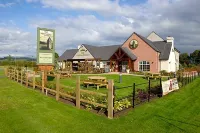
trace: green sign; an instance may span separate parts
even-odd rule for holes
[[[55,30],[43,28],[38,28],[37,31],[37,65],[54,65],[55,61],[54,63],[55,55]]]

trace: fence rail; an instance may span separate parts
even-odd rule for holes
[[[100,93],[87,90],[80,89],[80,76],[77,76],[75,91],[75,96],[73,96],[67,93],[63,92],[61,92],[60,88],[63,87],[67,87],[69,86],[61,85],[60,82],[60,74],[52,75],[54,74],[47,74],[47,73],[43,71],[40,73],[33,72],[21,71],[14,69],[10,69],[6,68],[5,71],[6,76],[12,80],[13,80],[26,86],[27,87],[32,87],[33,89],[38,88],[45,94],[47,95],[51,93],[55,93],[55,97],[58,102],[63,96],[66,98],[71,99],[76,101],[75,107],[80,108],[81,105],[86,104],[91,104],[99,107],[106,108],[108,112],[108,118],[112,119],[113,117],[113,113],[112,115],[113,109],[113,105],[108,103],[108,105],[100,103],[96,103],[96,102],[85,99],[81,97],[82,93],[84,93],[92,95],[96,95],[104,97],[109,101],[112,102],[114,97],[110,92],[114,91],[113,90],[113,80],[109,81],[109,85],[110,83],[108,90],[108,94]],[[52,89],[46,87],[45,84],[45,78],[46,80],[48,75],[56,78],[56,88]],[[36,74],[42,75],[41,84],[38,84],[36,81]]]

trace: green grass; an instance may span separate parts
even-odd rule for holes
[[[138,89],[147,89],[148,87],[148,80],[143,78],[144,77],[139,76],[127,75],[123,75],[122,78],[122,83],[119,83],[119,75],[115,75],[115,74],[110,75],[104,74],[105,75],[100,75],[106,77],[108,79],[112,79],[114,80],[114,84],[116,87],[117,88],[126,87],[127,87],[127,88],[121,89],[116,89],[116,92],[117,98],[126,97],[124,96],[131,95],[134,87],[132,87],[133,83],[139,84],[144,83],[146,84],[139,85],[135,88]],[[69,90],[74,90],[76,86],[76,75],[74,75],[70,78],[61,79],[60,83],[67,86],[74,87],[74,89],[72,88],[63,88],[68,91]],[[87,88],[82,86],[82,89],[86,89],[88,90],[95,91],[103,93],[107,93],[107,89],[104,87],[103,87],[98,90],[95,87],[91,87]],[[84,80],[89,78],[87,77],[92,75],[82,75],[80,76],[81,80]],[[159,85],[159,80],[153,80],[153,85]],[[126,86],[131,86],[129,87]]]
[[[200,131],[200,83],[200,79],[197,79],[192,83],[176,92],[169,94],[169,95],[159,99],[156,99],[150,102],[140,106],[131,111],[126,115],[116,119],[110,120],[106,118],[92,113],[85,110],[79,110],[72,106],[59,102],[52,98],[46,96],[42,94],[35,90],[25,88],[19,84],[6,78],[0,78],[0,133],[33,133],[37,132],[42,133],[81,133],[150,133],[179,133],[183,132],[192,133],[199,133]]]

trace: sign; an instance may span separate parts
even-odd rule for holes
[[[53,66],[55,62],[54,63],[55,55],[55,30],[43,28],[38,28],[37,31],[37,65],[51,65]]]
[[[52,53],[39,53],[39,63],[43,64],[47,63],[48,64],[54,63],[51,61],[53,61],[53,57]]]
[[[179,89],[177,78],[174,78],[166,81],[162,81],[162,89],[163,95],[166,95],[171,92]]]

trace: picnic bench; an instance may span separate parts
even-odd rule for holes
[[[145,78],[149,79],[147,80],[151,79],[155,79],[155,80],[160,78],[161,76],[161,74],[159,73],[152,73],[148,72],[144,74]]]
[[[86,85],[88,89],[89,85],[94,85],[98,88],[96,89],[99,90],[99,87],[106,86],[104,87],[108,88],[108,83],[106,79],[106,77],[96,76],[92,76],[88,77],[88,79],[83,81],[83,85]]]
[[[70,71],[59,71],[59,73],[61,76],[62,77],[71,77],[71,75]]]

